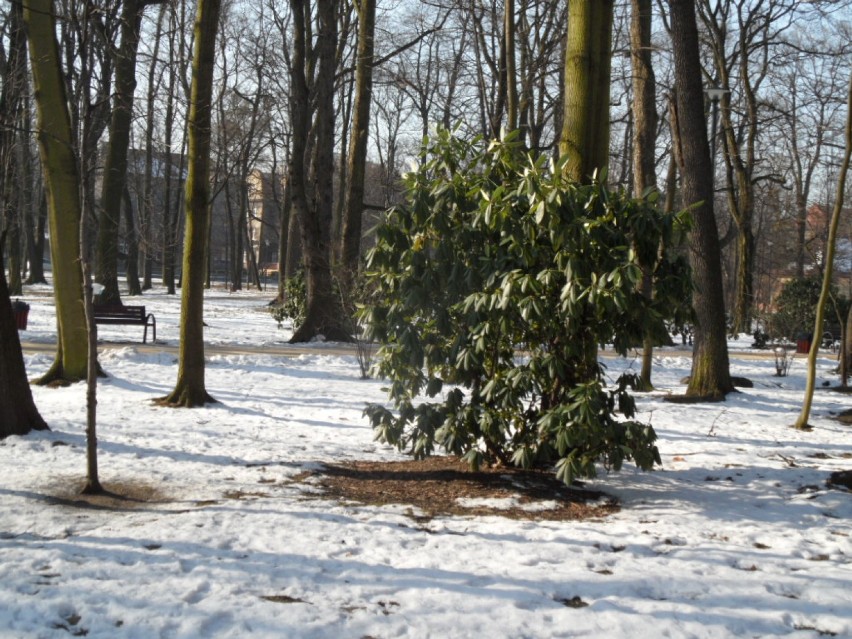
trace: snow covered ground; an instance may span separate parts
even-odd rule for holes
[[[773,360],[743,357],[749,341],[732,344],[732,372],[756,383],[723,403],[688,406],[663,403],[661,395],[684,390],[677,381],[689,371],[688,353],[674,349],[659,352],[654,375],[661,392],[639,398],[641,416],[656,428],[664,466],[655,472],[602,473],[590,486],[617,496],[623,509],[605,519],[578,522],[520,521],[498,517],[446,517],[418,526],[407,508],[343,504],[314,498],[298,474],[325,461],[401,459],[397,452],[375,442],[361,411],[366,401],[383,401],[382,381],[361,381],[355,357],[306,347],[301,355],[210,354],[206,388],[222,403],[193,411],[159,408],[150,402],[173,388],[177,370],[174,351],[140,349],[142,327],[101,327],[101,337],[122,344],[101,350],[101,362],[110,375],[99,387],[100,469],[103,482],[155,486],[160,501],[115,508],[82,507],[72,497],[85,472],[84,385],[60,389],[34,388],[35,402],[53,430],[0,441],[0,637],[234,637],[388,638],[691,637],[852,637],[852,494],[825,487],[829,472],[852,468],[852,428],[831,420],[831,414],[852,407],[852,398],[819,390],[809,433],[790,429],[804,392],[804,361],[799,355],[786,378],[776,378]],[[270,295],[213,291],[207,296],[207,343],[269,347],[283,344],[290,332],[278,329],[264,306]],[[53,308],[46,289],[37,287],[24,295],[32,307],[24,340],[51,344],[55,337]],[[176,346],[179,300],[156,291],[141,299],[157,316],[158,343]],[[47,369],[53,353],[28,351],[25,362],[32,377]],[[635,361],[607,359],[613,376]],[[820,359],[821,376],[831,380],[832,358]]]

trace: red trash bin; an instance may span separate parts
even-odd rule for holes
[[[15,317],[16,325],[18,330],[27,330],[28,314],[30,307],[28,304],[19,300],[15,300],[12,305],[14,317]]]
[[[800,337],[797,341],[797,348],[796,352],[799,354],[808,354],[810,350],[811,346],[811,337]]]

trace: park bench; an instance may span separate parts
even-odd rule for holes
[[[119,304],[95,304],[93,308],[94,312],[94,319],[96,324],[125,325],[140,325],[144,326],[143,343],[147,343],[147,332],[149,323],[152,327],[152,341],[156,341],[156,320],[153,314],[145,312],[145,306],[127,306]]]

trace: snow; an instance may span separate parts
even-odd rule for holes
[[[150,401],[171,391],[176,378],[179,300],[156,290],[140,299],[157,316],[157,345],[141,346],[141,326],[100,327],[102,364],[110,376],[99,384],[98,411],[101,479],[106,483],[145,484],[159,490],[158,501],[115,508],[85,507],[73,501],[85,472],[85,387],[33,388],[36,403],[53,430],[0,441],[0,573],[0,637],[180,638],[211,637],[387,638],[396,637],[852,637],[852,494],[825,487],[829,472],[852,468],[852,429],[830,418],[850,406],[850,398],[821,390],[816,393],[811,433],[791,429],[804,392],[804,358],[798,355],[787,378],[776,378],[773,357],[753,357],[745,339],[731,344],[732,372],[756,383],[722,403],[684,406],[662,402],[665,392],[683,392],[678,380],[689,372],[688,352],[674,348],[658,352],[655,362],[656,393],[638,397],[640,416],[656,428],[663,464],[659,471],[602,473],[588,486],[618,497],[622,510],[603,519],[576,522],[524,521],[494,516],[445,517],[418,524],[405,505],[380,507],[321,500],[299,475],[327,461],[403,459],[397,452],[376,442],[362,412],[365,402],[385,400],[381,380],[361,380],[354,353],[331,343],[291,347],[264,307],[271,294],[215,292],[206,298],[207,388],[222,403],[192,410],[160,408]],[[45,287],[33,287],[23,297],[31,305],[25,359],[31,377],[47,370],[55,337],[53,304]],[[638,361],[607,357],[605,362],[612,377]],[[828,353],[819,360],[821,379],[832,380],[834,361]]]

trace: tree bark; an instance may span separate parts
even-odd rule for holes
[[[195,40],[192,67],[191,101],[188,121],[189,167],[186,185],[186,225],[182,275],[180,344],[178,377],[175,390],[160,402],[170,406],[195,407],[216,401],[206,392],[203,327],[203,302],[207,261],[207,221],[210,214],[210,166],[212,91],[215,56],[215,43],[218,27],[221,0],[199,0],[194,29]]]
[[[45,192],[43,188],[38,190],[38,201],[30,215],[35,217],[35,224],[31,234],[29,232],[30,244],[29,252],[30,270],[27,284],[47,284],[43,264],[46,238],[45,229],[47,222],[47,205]],[[31,166],[31,158],[28,152],[26,162]],[[28,184],[34,186],[33,180],[29,180]]]
[[[507,130],[512,131],[518,128],[519,116],[519,100],[517,80],[516,57],[515,18],[515,0],[504,0],[504,15],[503,28],[505,64],[505,71],[507,123]]]
[[[155,123],[154,112],[157,85],[156,78],[156,70],[159,54],[163,25],[169,5],[165,3],[161,5],[154,34],[154,47],[148,71],[148,81],[146,93],[145,149],[143,181],[141,201],[139,205],[139,216],[142,253],[142,291],[152,289],[153,251],[152,241],[153,237],[152,228],[153,194],[154,135]]]
[[[560,144],[560,153],[568,158],[565,169],[574,181],[587,184],[595,173],[601,176],[608,166],[610,132],[609,111],[611,68],[611,49],[614,0],[598,0],[591,2],[584,0],[568,0],[568,29],[565,62],[563,116]]]
[[[84,309],[79,244],[81,217],[80,178],[66,97],[66,91],[56,38],[56,23],[52,0],[23,0],[24,18],[26,24],[37,109],[38,140],[47,190],[57,324],[57,356],[52,368],[38,381],[45,384],[55,381],[75,382],[85,379],[87,371],[87,333]]]
[[[359,265],[366,172],[367,151],[373,83],[373,67],[376,0],[360,0],[358,12],[359,22],[355,85],[355,100],[347,168],[348,180],[345,198],[341,258],[341,266],[346,277],[352,277],[357,272]]]
[[[139,277],[139,234],[133,210],[132,196],[126,182],[125,182],[122,199],[125,218],[126,237],[128,250],[127,251],[126,279],[129,296],[138,296],[142,295],[142,289]]]
[[[18,135],[18,129],[26,130],[30,124],[23,121],[23,97],[26,92],[26,42],[21,5],[15,4],[10,7],[7,26],[9,41],[8,53],[4,55],[0,93],[0,165],[3,177],[2,192],[3,219],[9,242],[8,261],[9,278],[8,286],[12,295],[21,295],[23,283],[22,272],[24,267],[23,234],[23,218],[26,213],[24,202],[25,188],[21,189],[22,171],[20,159],[22,137]]]
[[[114,99],[109,130],[109,142],[103,176],[101,204],[97,235],[95,280],[104,287],[99,297],[101,302],[117,304],[121,302],[118,281],[118,250],[121,213],[126,179],[136,80],[136,63],[143,11],[146,5],[158,0],[123,0],[121,16],[121,42],[116,54]]]
[[[631,44],[631,58],[633,74],[633,103],[632,108],[634,124],[633,155],[633,188],[635,197],[641,197],[647,189],[656,188],[656,169],[655,162],[656,134],[658,118],[655,99],[656,85],[651,58],[651,39],[652,5],[651,0],[631,0],[632,9],[630,30]],[[640,390],[649,391],[653,389],[652,378],[653,341],[650,331],[646,331],[643,341],[642,365],[640,375]],[[643,265],[642,292],[648,299],[653,296],[653,265]]]
[[[704,110],[695,8],[692,0],[669,0],[675,73],[677,141],[679,146],[678,159],[682,181],[682,201],[687,206],[692,206],[694,224],[690,237],[690,254],[694,280],[693,305],[696,320],[692,369],[687,395],[700,398],[721,399],[734,390],[729,371],[719,239],[713,206],[712,169]]]
[[[306,34],[310,11],[304,0],[290,0],[294,18],[294,35],[291,77],[293,135],[290,168],[290,178],[294,210],[300,219],[307,287],[307,301],[306,318],[290,340],[295,343],[309,341],[320,335],[331,341],[348,341],[350,336],[344,327],[343,313],[339,298],[334,292],[331,268],[331,238],[335,117],[333,100],[336,67],[337,19],[337,2],[332,0],[318,4],[319,27],[316,46],[318,69],[314,83],[315,93],[310,96],[306,72],[307,54]],[[307,160],[309,121],[308,105],[312,96],[316,105],[313,142],[310,165],[312,189],[308,190],[304,168]]]
[[[3,345],[0,355],[0,439],[13,435],[24,435],[33,430],[47,430],[48,427],[35,406],[27,377],[26,370],[4,270],[0,266],[0,341]],[[0,265],[3,261],[2,249],[5,239],[5,232],[0,238]]]
[[[559,148],[565,160],[564,170],[568,178],[575,182],[588,184],[595,178],[603,180],[608,160],[610,130],[609,107],[611,64],[611,45],[613,18],[613,0],[600,0],[592,3],[581,0],[569,0],[567,45],[565,58],[563,122]],[[577,331],[584,343],[577,347],[581,353],[570,376],[569,383],[582,383],[595,378],[598,367],[597,344],[591,331]],[[588,309],[582,321],[586,326],[595,321]]]

